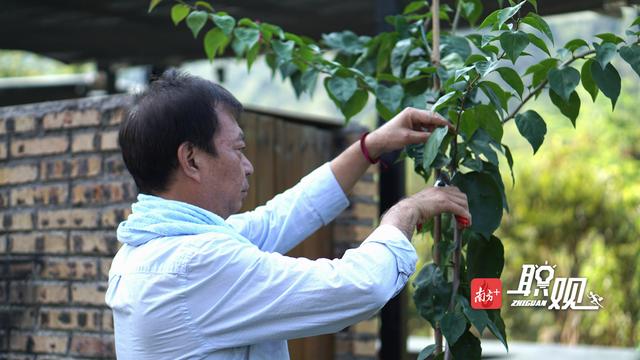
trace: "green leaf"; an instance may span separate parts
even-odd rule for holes
[[[632,23],[630,26],[640,25],[640,17],[637,17]]]
[[[565,44],[564,48],[572,52],[582,47],[588,47],[588,43],[585,40],[581,39],[575,39],[570,41]]]
[[[234,49],[238,55],[238,56],[242,56],[245,52],[255,45],[259,40],[260,33],[258,29],[242,27],[238,27],[233,30],[234,36]],[[275,42],[272,42],[272,47],[277,45],[274,45]]]
[[[418,1],[414,1],[410,3],[404,8],[403,13],[404,15],[415,12],[421,9],[427,5],[426,1],[422,0]]]
[[[186,21],[187,25],[193,34],[195,39],[199,33],[204,26],[206,22],[208,17],[206,11],[193,11],[187,16]]]
[[[481,81],[478,85],[498,111],[504,111],[508,110],[508,102],[512,95],[512,93],[505,91],[497,84],[493,82],[487,81]]]
[[[505,82],[518,93],[519,96],[522,97],[524,89],[524,85],[522,81],[521,77],[516,71],[511,68],[507,67],[501,67],[496,70]]]
[[[594,36],[601,39],[606,43],[611,43],[616,44],[616,45],[620,43],[625,42],[622,38],[614,34],[610,33],[602,33]]]
[[[344,116],[347,123],[351,118],[357,114],[364,108],[367,103],[368,99],[368,93],[366,90],[358,89],[354,94],[340,109]]]
[[[533,153],[535,154],[543,142],[547,131],[546,124],[540,115],[532,109],[516,115],[515,119],[516,125],[521,135],[526,138],[533,148]]]
[[[509,147],[506,145],[502,144],[504,151],[504,153],[508,163],[512,180],[512,186],[515,186],[515,178],[514,174],[513,169],[514,162],[512,154]]]
[[[546,53],[550,56],[551,56],[551,54],[547,46],[544,41],[540,38],[533,34],[529,33],[530,34],[527,34],[530,41],[533,45]]]
[[[516,5],[511,7],[506,8],[497,10],[491,13],[481,24],[478,28],[483,28],[491,25],[495,29],[500,29],[504,23],[515,15],[526,1],[522,1]]]
[[[404,93],[402,86],[397,84],[389,87],[379,84],[376,88],[376,96],[379,102],[388,110],[393,113],[397,112],[402,100]]]
[[[527,0],[527,2],[528,2],[533,6],[535,11],[537,12],[538,10],[537,0]]]
[[[625,46],[621,47],[619,51],[621,56],[632,68],[640,77],[640,45],[634,45],[632,46]]]
[[[158,6],[162,0],[151,0],[148,9],[148,13],[149,13],[154,10],[154,8]]]
[[[505,51],[509,59],[514,63],[524,50],[528,46],[530,42],[529,38],[525,32],[519,31],[511,32],[513,31],[508,31],[502,33],[499,38],[501,46]]]
[[[489,237],[498,227],[501,221],[503,212],[503,207],[502,194],[498,184],[492,176],[486,173],[474,172],[470,172],[465,174],[457,173],[452,180],[452,183],[458,187],[467,197],[472,218],[472,223],[470,230],[483,234],[485,237]]]
[[[232,31],[235,26],[235,19],[232,17],[228,15],[219,13],[220,14],[211,14],[211,17],[213,21],[227,36],[231,34]]]
[[[389,33],[384,33],[380,35],[380,45],[376,59],[376,74],[383,73],[389,64],[390,56],[391,52],[394,48],[396,37]]]
[[[196,1],[195,4],[197,6],[199,6],[208,10],[212,12],[213,11],[215,10],[213,8],[208,2],[204,1]]]
[[[418,355],[417,360],[425,360],[427,359],[435,352],[436,346],[435,344],[432,344],[422,349]]]
[[[463,17],[467,19],[472,26],[476,23],[482,14],[483,10],[482,0],[467,0],[465,1],[459,0],[462,1],[461,8],[461,13]]]
[[[291,60],[293,51],[295,44],[293,40],[286,41],[274,40],[271,44],[273,49],[277,56],[277,58],[283,62]]]
[[[438,99],[433,105],[431,109],[432,112],[436,112],[443,106],[451,101],[455,99],[460,95],[458,91],[452,91],[445,94],[439,98]]]
[[[437,155],[444,138],[448,132],[448,127],[439,127],[432,132],[424,146],[423,159],[422,165],[424,169],[429,169]]]
[[[185,18],[186,18],[189,13],[190,9],[187,5],[181,4],[177,4],[171,7],[171,18],[173,22],[176,26]]]
[[[442,318],[440,322],[440,326],[443,334],[446,339],[448,344],[455,344],[460,337],[465,331],[467,326],[467,322],[463,314],[458,312],[447,312]]]
[[[571,94],[576,88],[580,81],[580,72],[572,67],[566,67],[561,69],[551,69],[548,74],[550,88],[556,93],[562,97],[566,101],[568,101]]]
[[[480,360],[482,351],[479,339],[467,330],[463,334],[457,342],[451,347],[451,351],[454,359],[473,360]]]
[[[592,77],[591,67],[594,60],[590,59],[585,61],[581,69],[581,80],[582,84],[585,89],[591,96],[593,101],[595,101],[598,94],[598,88]]]
[[[257,29],[258,27],[258,25],[252,20],[248,18],[243,18],[238,21],[238,26],[248,27],[250,28]]]
[[[504,247],[500,239],[493,235],[486,237],[471,233],[469,237],[467,248],[467,281],[469,282],[475,278],[500,278],[502,272],[504,267]],[[475,218],[472,220],[475,222]]]
[[[608,64],[604,70],[598,65],[592,62],[591,69],[593,78],[598,87],[607,98],[611,99],[612,105],[612,110],[614,109],[621,90],[621,79],[619,74],[612,64]]]
[[[553,34],[549,26],[545,20],[541,17],[535,13],[531,12],[521,20],[524,23],[531,26],[542,33],[554,44]]]
[[[465,316],[469,321],[478,331],[481,334],[491,321],[488,316],[486,311],[482,309],[478,310],[471,308],[469,301],[465,297],[461,295],[457,295],[457,300],[461,305],[463,312]]]
[[[227,42],[228,38],[220,28],[213,28],[207,32],[203,40],[204,44],[205,51],[209,60],[213,60],[216,54]]]
[[[251,68],[257,57],[259,53],[261,44],[258,41],[247,53],[246,59],[247,63],[247,68],[249,72]]]
[[[451,288],[444,278],[441,269],[437,267],[434,263],[430,263],[422,268],[416,277],[413,285],[415,288],[413,299],[419,314],[428,321],[429,321],[433,328],[443,317],[448,307],[451,294]]]
[[[615,44],[607,42],[600,45],[598,44],[594,44],[596,51],[596,59],[600,65],[603,70],[606,67],[617,53],[617,48]]]
[[[344,77],[335,76],[329,78],[326,84],[327,86],[327,90],[331,95],[337,99],[340,104],[344,104],[353,96],[357,89],[357,83],[356,79]]]
[[[398,41],[391,52],[391,66],[392,74],[397,77],[402,76],[402,66],[405,59],[411,47],[411,38]]]
[[[267,23],[260,23],[259,28],[262,33],[264,38],[267,42],[271,41],[273,35],[277,35],[280,40],[284,39],[284,33],[282,29],[278,26]]]
[[[571,120],[571,121],[575,129],[576,124],[576,120],[578,116],[580,108],[581,102],[577,92],[574,91],[570,96],[569,101],[566,101],[559,96],[554,91],[550,90],[549,95],[553,104],[560,109],[561,113]]]
[[[318,76],[318,71],[310,67],[303,71],[299,71],[293,74],[290,78],[298,99],[303,93],[307,92],[311,94],[315,88],[316,83]]]
[[[506,350],[508,351],[507,337],[505,327],[504,321],[500,315],[500,309],[494,310],[486,310],[487,314],[491,321],[488,326],[493,335],[504,345]]]
[[[351,31],[343,31],[341,32],[335,32],[328,34],[323,34],[322,38],[325,44],[329,47],[349,55],[355,55],[363,53],[366,48],[366,44],[372,39],[367,36],[358,36]]]
[[[540,62],[531,66],[526,70],[525,75],[532,74],[531,86],[534,87],[538,86],[541,82],[547,79],[547,75],[549,71],[557,66],[559,60],[554,58],[549,58],[543,60]]]
[[[408,65],[406,71],[405,78],[409,79],[410,78],[416,77],[422,74],[422,70],[425,69],[433,69],[435,72],[435,68],[430,66],[430,63],[427,62],[422,60],[418,60]]]
[[[466,134],[468,139],[470,139],[477,128],[479,127],[483,129],[497,142],[501,141],[503,134],[503,129],[502,124],[493,107],[485,104],[480,104],[467,109],[463,112],[461,119],[461,129]]]

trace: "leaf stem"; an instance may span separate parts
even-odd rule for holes
[[[502,122],[503,124],[512,119],[517,115],[527,101],[528,102],[537,93],[545,87],[548,82],[548,79],[545,79],[537,86],[531,91],[528,94],[522,101]],[[564,67],[569,65],[576,60],[587,58],[585,57],[595,53],[595,49],[591,49],[572,57],[561,64],[560,67]]]

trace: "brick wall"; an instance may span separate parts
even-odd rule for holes
[[[111,259],[119,247],[114,228],[130,213],[130,204],[136,197],[135,186],[125,168],[117,147],[117,129],[123,115],[123,109],[132,101],[127,95],[100,98],[64,101],[0,108],[0,263],[0,359],[52,359],[113,358],[115,354],[113,342],[113,322],[110,310],[104,305],[104,296]],[[376,169],[372,168],[358,184],[351,198],[352,206],[337,219],[334,229],[335,256],[341,256],[347,248],[355,246],[370,233],[378,217]],[[375,359],[378,319],[374,318],[346,329],[335,336],[335,359]],[[350,128],[335,134],[345,146],[357,140],[362,129]]]

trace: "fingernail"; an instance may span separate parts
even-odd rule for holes
[[[469,225],[470,223],[468,218],[456,215],[455,217],[457,222],[460,227],[464,228],[469,227]]]

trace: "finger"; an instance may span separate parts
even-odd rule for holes
[[[446,126],[455,134],[455,127],[448,121],[443,117],[437,113],[425,110],[418,109],[414,109],[411,113],[411,118],[412,122],[417,123],[421,126],[428,128],[430,126]]]
[[[466,209],[463,207],[455,203],[451,202],[449,202],[447,207],[445,211],[450,212],[456,215],[461,216],[468,219],[469,221],[469,225],[471,225],[472,221],[472,217],[468,209]]]
[[[413,144],[422,143],[426,142],[427,140],[431,134],[431,132],[417,131],[410,131],[407,135],[407,140],[409,144]]]

